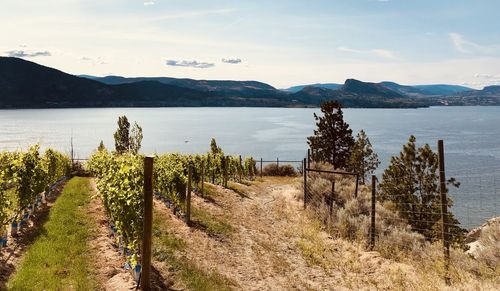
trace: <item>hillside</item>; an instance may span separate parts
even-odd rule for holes
[[[464,91],[456,93],[450,95],[445,98],[440,98],[440,102],[447,105],[464,106],[476,105],[489,106],[500,106],[500,86],[488,86],[480,90],[472,90]]]
[[[300,85],[294,86],[287,88],[281,90],[292,93],[295,93],[300,91],[307,87],[312,87],[321,88],[330,89],[334,90],[339,88],[343,85],[342,84],[330,83],[314,83],[316,84]]]
[[[441,84],[429,85],[402,85],[395,82],[389,81],[384,81],[379,83],[373,83],[380,85],[404,95],[411,97],[441,96],[445,96],[456,93],[473,90],[472,89],[464,86],[454,85]],[[282,90],[289,92],[295,93],[305,88],[310,86],[319,88],[334,89],[339,89],[343,84],[327,83],[323,84],[319,83],[315,83],[317,84],[302,85],[290,87]]]
[[[175,107],[187,106],[236,107],[240,106],[253,107],[315,107],[328,100],[336,100],[342,103],[344,107],[367,108],[414,108],[441,105],[500,105],[500,91],[495,85],[481,90],[469,90],[465,87],[448,85],[405,86],[392,82],[371,83],[348,78],[343,85],[335,84],[314,84],[310,86],[296,86],[293,90],[283,91],[261,82],[256,81],[200,80],[163,77],[141,77],[129,78],[117,76],[97,77],[85,75],[80,77],[18,58],[0,57],[0,108],[56,108],[89,107]],[[432,95],[440,92],[456,92],[450,95]]]
[[[57,108],[80,107],[137,107],[146,106],[150,107],[173,106],[284,106],[293,105],[287,95],[265,84],[257,82],[215,81],[175,80],[169,83],[162,80],[139,80],[135,82],[111,82],[107,84],[86,78],[79,77],[17,58],[0,57],[0,108]]]
[[[343,86],[338,89],[334,90],[318,87],[309,86],[296,93],[292,94],[293,99],[301,103],[320,103],[324,101],[333,99],[338,101],[346,107],[363,108],[410,108],[425,107],[437,104],[431,100],[413,98],[406,96],[375,83],[368,83],[352,79],[348,79]]]
[[[192,195],[193,224],[190,228],[157,198],[154,202],[153,247],[153,286],[158,290],[319,290],[336,289],[432,290],[446,288],[438,258],[443,255],[439,244],[426,246],[424,250],[415,247],[418,236],[401,236],[400,241],[386,242],[380,241],[376,251],[370,251],[364,243],[327,232],[313,211],[302,209],[300,177],[265,177],[245,184],[230,182],[228,188],[206,183],[205,197]],[[61,193],[51,197],[48,206],[36,213],[34,225],[30,229],[32,235],[30,240],[18,240],[7,248],[2,258],[6,263],[0,267],[0,274],[9,288],[34,284],[60,286],[63,277],[66,283],[106,290],[134,290],[135,283],[131,272],[123,268],[124,259],[109,231],[108,219],[92,178],[72,178]],[[494,290],[500,282],[494,276],[484,277],[484,269],[473,275],[475,268],[482,268],[476,261],[464,254],[454,251],[452,265],[453,285],[448,288],[464,290],[477,289]],[[58,233],[64,223],[78,230],[80,240],[70,237],[82,249],[80,253],[71,255],[67,253],[72,246],[66,244],[56,255],[60,262],[43,262],[55,254],[42,251],[45,246],[53,247],[64,240],[66,233]],[[349,213],[362,211],[351,206],[368,202],[369,188],[362,186],[359,198],[351,201]],[[65,270],[75,271],[75,264],[65,264],[78,261],[77,278],[74,273],[64,274]],[[34,231],[46,222],[43,235]],[[72,215],[77,218],[77,222],[69,222]],[[336,220],[345,218],[339,215]]]

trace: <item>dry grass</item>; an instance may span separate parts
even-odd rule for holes
[[[387,272],[392,284],[382,289],[414,289],[433,290],[446,287],[443,278],[447,273],[454,287],[468,289],[498,289],[500,276],[498,264],[500,253],[500,229],[498,225],[485,231],[480,240],[482,247],[477,256],[477,260],[468,255],[461,249],[452,249],[449,270],[446,274],[441,241],[431,243],[420,234],[412,231],[410,226],[401,220],[394,205],[389,202],[381,203],[376,201],[376,240],[375,249],[383,258],[391,260],[395,265],[402,264],[413,268],[410,272],[404,268],[389,268]],[[309,263],[325,267],[323,246],[318,242],[317,235],[313,230],[323,229],[335,238],[345,240],[367,249],[370,229],[371,190],[367,187],[360,185],[358,197],[353,196],[355,186],[352,179],[338,175],[311,173],[308,177],[308,190],[309,196],[308,204],[309,214],[320,226],[312,224],[307,231],[302,232],[302,238],[298,243]],[[327,204],[331,195],[332,181],[335,181],[334,208],[330,210]],[[418,275],[414,280],[407,277],[408,273]],[[344,261],[345,265],[350,265],[352,270],[356,271],[352,263]],[[327,169],[326,165],[314,165],[320,169]],[[302,183],[299,188],[304,188]]]
[[[500,222],[484,228],[478,241],[480,246],[477,252],[476,258],[486,264],[500,274]]]

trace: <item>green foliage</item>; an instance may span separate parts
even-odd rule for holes
[[[189,163],[189,157],[178,154],[164,154],[166,155],[157,156],[155,160],[154,175],[155,182],[154,185],[159,192],[179,207],[183,207],[186,196],[186,186],[188,181],[187,170]]]
[[[252,158],[254,157],[246,157],[244,161],[244,173],[247,178],[251,180],[253,180],[257,173],[256,161]]]
[[[97,149],[97,151],[107,151],[107,150],[102,140],[101,140],[99,145]]]
[[[352,131],[344,120],[341,104],[333,100],[325,102],[321,105],[321,109],[323,116],[314,115],[316,122],[317,129],[315,130],[313,136],[308,137],[308,143],[310,148],[314,150],[314,160],[331,163],[336,168],[346,168],[354,142],[352,135]]]
[[[439,188],[438,163],[438,157],[427,144],[419,148],[416,147],[416,138],[411,136],[408,143],[404,145],[399,157],[392,157],[389,167],[385,171],[383,175],[383,179],[380,185],[381,192],[380,199],[394,202],[401,216],[407,220],[414,230],[422,234],[427,238],[432,239],[439,239],[441,226],[441,204]],[[464,230],[459,227],[459,223],[449,210],[447,219],[449,224],[449,230],[454,240],[458,242],[462,240]],[[448,206],[452,207],[452,200],[448,197]]]
[[[103,151],[93,153],[88,163],[89,170],[98,178],[97,185],[103,200],[104,205],[111,219],[118,231],[123,237],[124,245],[134,253],[129,259],[132,264],[136,264],[138,249],[142,240],[143,220],[143,210],[144,206],[143,195],[144,174],[143,173],[143,156],[128,154],[116,155]]]
[[[366,179],[367,175],[372,174],[377,168],[380,164],[380,161],[378,160],[378,156],[373,150],[371,143],[363,129],[358,134],[355,142],[352,149],[348,164],[348,170],[352,172],[358,173],[360,175],[362,184],[365,184]]]
[[[216,142],[215,138],[212,138],[211,141],[210,145],[211,153],[214,154],[214,155],[219,153],[223,153],[220,147],[218,147]]]
[[[118,123],[118,130],[114,133],[115,145],[115,149],[117,153],[122,154],[127,152],[131,152],[133,154],[138,154],[141,147],[143,137],[142,128],[135,122],[130,130],[130,124],[126,116],[119,116]],[[98,149],[99,150],[104,149],[103,143],[101,148],[101,144]]]
[[[35,201],[38,196],[59,178],[68,174],[71,164],[69,157],[51,149],[46,150],[44,156],[40,155],[39,144],[31,147],[25,152],[4,152],[0,153],[0,227],[6,224],[12,214],[19,214]],[[7,191],[13,192],[14,201],[6,195]]]
[[[143,137],[142,128],[136,123],[138,122],[134,122],[134,124],[131,130],[130,137],[130,150],[133,154],[137,154],[140,150]]]
[[[118,128],[116,132],[114,134],[115,144],[115,148],[116,152],[120,153],[124,153],[130,149],[130,141],[129,134],[130,124],[126,116],[120,116],[118,120]]]

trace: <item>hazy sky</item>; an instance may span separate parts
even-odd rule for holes
[[[281,88],[293,85],[320,82],[343,82],[347,77],[368,81],[392,80],[404,84],[443,83],[465,84],[474,87],[500,83],[500,1],[460,0],[372,0],[320,1],[276,0],[272,1],[186,0],[13,0],[0,0],[0,55],[20,57],[74,74],[141,76],[164,76],[212,79],[259,80]]]

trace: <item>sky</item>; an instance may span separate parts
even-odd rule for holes
[[[235,0],[89,0],[85,1],[71,0],[0,0],[0,55],[19,57],[77,75],[163,76],[204,79],[257,80],[281,88],[302,84],[321,83],[343,83],[348,77],[373,82],[389,80],[404,84],[433,84],[442,83],[466,85],[475,88],[500,84],[500,0],[308,0],[241,1]]]

